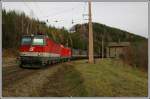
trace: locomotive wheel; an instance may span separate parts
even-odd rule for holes
[[[48,62],[42,61],[42,66],[46,66],[46,63]]]
[[[19,62],[19,67],[22,68],[23,68],[23,64],[20,60]]]
[[[21,64],[20,63],[19,67],[23,68],[23,65]]]
[[[51,62],[51,65],[55,64],[54,60],[51,60],[50,64]]]
[[[68,62],[71,61],[69,57],[68,59]]]
[[[48,66],[50,64],[51,66],[51,61],[49,60],[48,62]]]
[[[57,61],[53,60],[53,64],[56,64],[56,62]]]

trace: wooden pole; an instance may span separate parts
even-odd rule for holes
[[[91,7],[91,0],[89,0],[89,63],[94,63],[93,50],[93,35],[92,24],[92,20]]]

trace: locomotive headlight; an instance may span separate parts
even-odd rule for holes
[[[43,54],[39,53],[38,52],[38,56],[41,56]]]

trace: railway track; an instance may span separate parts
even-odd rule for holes
[[[8,87],[17,82],[18,81],[19,81],[33,75],[34,74],[44,70],[52,67],[56,65],[57,64],[52,64],[54,65],[50,65],[46,67],[40,68],[21,68],[17,65],[15,65],[7,67],[3,67],[2,70],[2,84],[3,88]]]
[[[2,75],[5,76],[9,75],[15,72],[18,72],[22,70],[21,68],[18,68],[18,66],[14,66],[16,65],[9,67],[2,67]]]
[[[41,68],[20,68],[17,64],[12,66],[10,66],[2,67],[2,84],[3,88],[8,87],[17,82],[21,80],[26,78],[27,77],[31,76],[37,72],[39,72],[52,67],[57,65],[61,63],[56,63],[58,64],[54,64]],[[73,60],[71,61],[76,61],[77,59]]]
[[[3,67],[2,70],[3,70],[2,77],[2,86],[3,96],[30,96],[34,95],[36,96],[35,92],[36,93],[38,92],[40,93],[42,89],[40,89],[43,85],[43,84],[47,82],[48,79],[51,75],[52,74],[56,72],[58,68],[62,67],[61,66],[61,64],[55,64],[42,68],[36,69],[38,68],[20,68],[20,67],[16,65],[7,67]]]
[[[55,64],[54,64],[41,68],[20,68],[17,64],[12,66],[7,66],[9,67],[5,66],[7,67],[2,67],[2,84],[3,88],[8,87],[10,84],[10,86],[18,81],[22,79],[26,79],[25,78],[30,76],[37,72],[50,68],[56,65],[61,64],[59,63]],[[71,60],[74,61],[76,60]]]
[[[16,67],[9,67],[9,69],[4,68],[6,69],[2,69],[4,70],[2,74],[2,84],[3,88],[4,88],[10,85],[10,87],[13,83],[17,83],[16,82],[29,76],[38,71],[29,69],[27,70],[28,69],[23,69],[19,67],[15,66]]]

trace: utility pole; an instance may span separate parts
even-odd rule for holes
[[[91,6],[91,0],[88,1],[89,7],[89,63],[94,63],[93,50],[93,34],[92,23],[92,19]]]
[[[105,26],[104,28],[104,32],[102,34],[102,60],[104,57],[104,45],[105,33]]]
[[[27,21],[28,22],[27,25],[27,34],[29,34],[29,22]]]
[[[72,48],[73,46],[72,39],[69,33],[70,45]]]
[[[21,27],[22,31],[22,35],[24,33],[23,28],[24,25],[23,20],[23,13],[22,15],[22,29]]]

